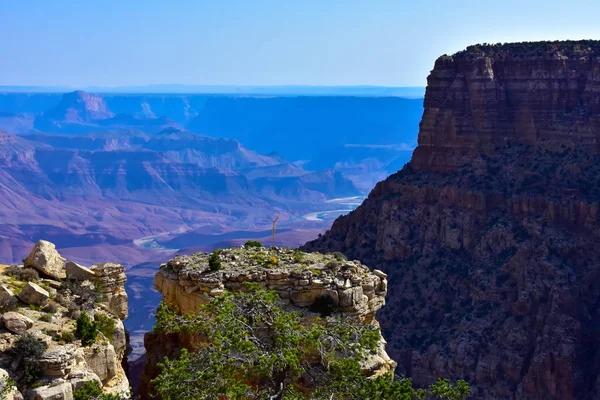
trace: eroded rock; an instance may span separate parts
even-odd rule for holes
[[[40,240],[36,244],[31,252],[24,262],[24,266],[36,269],[43,274],[56,279],[64,279],[66,275],[64,264],[65,264],[65,260],[57,251],[54,244],[48,241]]]
[[[28,304],[39,306],[43,305],[47,302],[50,297],[50,293],[38,285],[32,282],[28,282],[18,295],[18,298],[22,301]]]
[[[70,261],[66,263],[66,277],[67,279],[84,281],[82,280],[93,280],[96,276],[95,272],[89,268],[81,265]]]

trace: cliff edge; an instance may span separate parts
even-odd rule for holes
[[[245,246],[241,248],[223,249],[218,255],[221,270],[211,272],[209,265],[211,255],[207,253],[197,253],[187,256],[178,256],[161,266],[155,277],[155,288],[161,292],[164,302],[176,308],[181,315],[199,312],[200,307],[226,291],[242,290],[244,283],[251,282],[276,292],[279,296],[281,305],[288,311],[301,313],[303,320],[308,322],[321,315],[321,311],[314,309],[313,305],[325,295],[332,300],[332,315],[379,326],[374,314],[385,304],[387,288],[387,276],[381,271],[372,272],[358,261],[348,261],[341,255],[306,254],[300,251],[280,248],[268,249],[261,247]],[[180,349],[198,350],[203,341],[189,334],[164,334],[149,331],[145,336],[146,357],[140,392],[144,399],[151,391],[150,380],[158,375],[157,364],[167,357],[171,359],[178,357]],[[385,352],[385,341],[381,338],[377,351],[369,356],[361,367],[366,375],[381,374],[394,371],[396,364]]]

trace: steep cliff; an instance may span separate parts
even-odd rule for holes
[[[465,379],[471,383],[475,398],[498,399],[600,399],[600,341],[597,335],[600,291],[600,231],[599,227],[600,171],[600,41],[529,43],[473,46],[454,55],[439,57],[428,79],[418,145],[409,164],[375,187],[365,202],[355,211],[336,220],[328,233],[304,246],[305,251],[338,251],[389,273],[388,305],[378,314],[391,357],[399,362],[398,369],[423,386],[439,376]]]
[[[51,242],[39,241],[21,266],[0,266],[0,385],[6,385],[11,379],[15,386],[8,394],[8,398],[43,400],[57,399],[72,400],[75,392],[88,382],[96,382],[104,393],[118,394],[127,399],[129,384],[123,367],[128,345],[126,332],[122,322],[127,316],[127,296],[124,290],[125,275],[123,265],[108,263],[97,264],[89,268],[64,260]]]
[[[209,271],[209,254],[197,253],[187,256],[178,256],[161,266],[155,277],[155,288],[161,292],[164,302],[176,307],[181,314],[195,313],[213,298],[222,295],[225,290],[236,291],[242,289],[244,282],[253,282],[278,293],[282,305],[289,311],[301,312],[303,321],[311,321],[320,314],[311,307],[321,296],[328,296],[334,301],[334,315],[345,317],[352,321],[361,321],[379,326],[374,314],[385,304],[387,285],[386,275],[380,271],[372,272],[358,261],[346,261],[333,255],[307,254],[286,249],[267,250],[261,247],[243,247],[222,250],[219,257],[223,270],[213,272]],[[151,390],[150,381],[159,373],[157,364],[167,357],[171,359],[178,357],[182,348],[197,350],[204,343],[202,339],[190,333],[164,334],[150,332],[145,335],[146,358],[140,390],[141,397],[146,398]],[[394,371],[396,364],[385,352],[385,341],[381,337],[378,350],[367,358],[362,366],[366,374],[377,374]],[[270,260],[278,260],[273,265]]]

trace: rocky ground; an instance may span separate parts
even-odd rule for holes
[[[128,348],[126,332],[122,322],[127,316],[127,296],[123,286],[126,280],[123,266],[106,262],[88,267],[64,260],[51,242],[39,241],[22,265],[0,265],[0,378],[8,399],[59,400],[73,400],[73,394],[88,381],[96,381],[105,393],[126,394],[130,388],[122,364]],[[100,324],[87,341],[80,336],[77,325],[86,316]]]

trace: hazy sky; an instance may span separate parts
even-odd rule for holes
[[[350,85],[423,86],[436,57],[444,53],[453,53],[472,43],[552,39],[600,39],[600,0],[508,0],[498,1],[476,0],[193,0],[0,0],[0,85],[33,85],[108,86],[168,83],[230,85]]]

